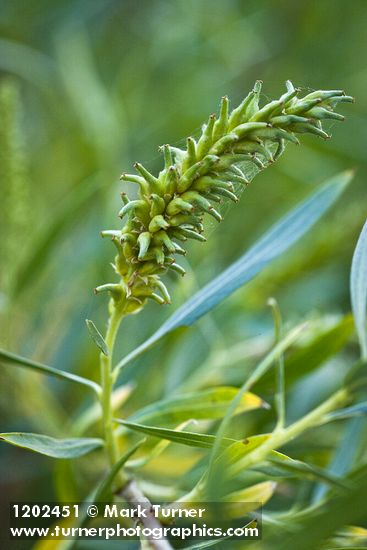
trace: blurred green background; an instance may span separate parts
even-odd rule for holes
[[[299,245],[195,327],[169,338],[124,371],[125,380],[134,379],[136,386],[128,404],[129,410],[187,386],[200,365],[208,383],[239,383],[244,377],[243,362],[217,374],[211,367],[210,352],[243,342],[249,363],[266,349],[272,337],[271,316],[266,304],[269,295],[278,298],[285,321],[292,323],[305,318],[315,319],[315,334],[334,324],[340,315],[350,310],[348,277],[354,245],[367,213],[366,193],[367,13],[365,0],[183,0],[0,0],[0,188],[0,342],[3,347],[62,369],[98,376],[98,355],[87,333],[84,320],[91,317],[102,331],[106,321],[106,298],[92,295],[94,286],[115,280],[110,264],[114,253],[113,246],[98,235],[102,229],[118,227],[119,192],[129,188],[118,179],[137,159],[154,172],[162,166],[157,147],[163,143],[180,144],[187,135],[195,135],[208,114],[217,110],[221,95],[228,94],[234,106],[245,96],[257,78],[264,81],[264,101],[281,95],[287,78],[306,92],[310,89],[342,89],[356,98],[356,104],[341,106],[346,122],[328,125],[333,139],[326,142],[307,136],[298,148],[290,144],[280,161],[257,177],[219,227],[213,227],[204,253],[201,243],[191,245],[187,278],[166,277],[174,304],[168,308],[150,304],[142,315],[126,319],[120,331],[116,360],[143,340],[196,288],[212,278],[237,257],[281,215],[329,176],[348,168],[357,168],[355,181],[339,203]],[[38,376],[4,367],[0,371],[0,431],[37,431],[55,436],[65,434],[70,419],[85,407],[85,395],[71,390],[62,382],[46,381]],[[4,503],[30,498],[36,492],[38,499],[77,495],[73,481],[67,491],[63,468],[48,461],[14,448],[0,446],[1,493]],[[357,352],[353,343],[346,352],[348,361],[335,360],[318,375],[324,384],[302,392],[295,386],[290,393],[290,416],[297,416],[335,386]],[[264,428],[272,419],[265,412],[247,421]],[[77,480],[82,487],[86,481],[78,471]],[[176,477],[172,465],[168,476]]]

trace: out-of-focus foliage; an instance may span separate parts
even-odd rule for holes
[[[203,254],[202,243],[192,243],[186,279],[171,278],[172,310],[236,258],[283,213],[326,178],[346,168],[357,167],[356,179],[341,201],[298,246],[192,328],[174,334],[124,369],[121,382],[132,381],[116,401],[116,408],[124,407],[123,417],[157,399],[166,399],[174,393],[216,385],[239,385],[272,344],[272,320],[266,303],[269,296],[276,296],[286,323],[293,324],[308,317],[311,323],[299,346],[289,352],[289,371],[286,375],[289,420],[298,418],[338,386],[358,356],[357,340],[351,339],[350,304],[348,280],[353,249],[366,215],[366,153],[367,71],[364,53],[366,46],[366,1],[317,0],[153,0],[2,0],[0,7],[0,231],[0,346],[68,372],[97,377],[98,355],[85,327],[85,318],[92,318],[100,329],[105,324],[105,298],[93,296],[93,288],[110,277],[108,263],[114,251],[98,235],[116,217],[120,191],[128,187],[117,178],[139,158],[155,174],[161,167],[155,144],[168,142],[180,146],[185,135],[197,134],[198,127],[226,93],[237,104],[256,79],[263,79],[270,98],[279,97],[286,79],[313,89],[343,88],[357,99],[354,106],[343,111],[347,118],[344,125],[328,124],[333,139],[325,143],[307,135],[300,149],[290,144],[279,162],[257,177],[219,227],[213,227]],[[85,390],[9,366],[1,369],[0,431],[40,432],[55,437],[69,437],[73,410],[93,416]],[[81,457],[79,470],[62,461],[53,467],[50,461],[2,444],[0,451],[3,502],[30,499],[35,492],[38,498],[76,500],[86,495],[76,493],[76,486],[85,488],[104,465]],[[180,479],[178,490],[185,491],[199,478],[198,451],[171,444],[143,468],[147,491],[155,483],[172,498],[171,484]],[[345,437],[343,423],[326,425],[286,447],[289,456],[325,467],[332,461],[334,447]],[[151,335],[171,312],[152,303],[141,316],[124,321],[117,344],[117,360]],[[234,420],[233,436],[264,433],[273,428],[273,414],[266,410],[256,410]],[[268,508],[279,511],[297,499],[299,506],[309,501],[312,488],[308,479],[297,484],[290,481],[277,491]],[[274,394],[270,375],[255,390],[266,400]],[[362,456],[365,427],[361,426],[352,463]]]

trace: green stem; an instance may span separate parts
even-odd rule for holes
[[[345,388],[336,392],[320,405],[305,416],[284,429],[278,428],[272,433],[266,441],[252,451],[245,455],[239,460],[227,467],[226,472],[227,479],[232,478],[247,469],[257,465],[266,460],[270,452],[279,448],[301,434],[308,429],[319,425],[326,414],[343,405],[349,399],[350,395]],[[208,479],[208,475],[205,473],[193,489],[193,490],[181,497],[178,501],[187,502],[204,501],[207,499]]]
[[[284,429],[286,419],[285,398],[285,377],[284,354],[280,354],[278,358],[276,368],[276,390],[274,398],[276,412],[277,414],[277,420],[276,429]],[[277,344],[281,341],[283,329],[282,328],[283,323],[279,306],[277,302],[274,298],[270,298],[267,303],[271,308],[274,322],[275,342]]]
[[[101,402],[103,418],[103,426],[106,451],[111,465],[112,466],[118,461],[118,448],[113,426],[112,392],[113,390],[114,378],[112,370],[112,359],[114,346],[118,329],[120,325],[123,315],[122,309],[113,304],[111,310],[105,340],[110,354],[107,356],[101,353],[100,357],[101,375],[101,384],[102,388],[101,397]],[[121,473],[120,480],[122,475]]]
[[[347,390],[343,389],[335,393],[323,403],[299,420],[295,422],[285,429],[278,429],[272,433],[270,437],[259,447],[255,449],[247,455],[240,461],[229,468],[231,475],[235,475],[247,468],[255,465],[265,460],[269,453],[287,443],[308,429],[319,424],[323,417],[329,412],[345,404],[349,397]]]

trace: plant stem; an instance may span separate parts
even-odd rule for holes
[[[135,506],[139,504],[145,509],[146,515],[142,514],[139,519],[145,528],[152,530],[157,529],[162,529],[161,523],[154,515],[151,503],[142,492],[134,480],[130,480],[123,489],[120,494],[126,501]],[[171,545],[163,535],[161,539],[153,539],[149,540],[149,547],[153,550],[173,550]]]
[[[118,452],[117,443],[113,428],[112,394],[114,379],[112,371],[112,359],[114,346],[116,337],[123,316],[122,309],[113,304],[111,310],[105,339],[109,352],[108,356],[101,353],[100,357],[101,375],[101,384],[102,388],[101,397],[101,402],[103,418],[103,428],[104,432],[105,446],[111,466],[115,464],[118,459]],[[122,481],[123,474],[120,472],[120,480]]]
[[[309,413],[304,417],[290,425],[287,429],[278,429],[272,433],[270,437],[259,447],[255,449],[235,464],[229,468],[231,475],[235,475],[242,471],[263,461],[272,450],[275,450],[301,434],[308,429],[318,425],[322,419],[327,413],[344,404],[349,397],[347,390],[343,389],[335,393],[323,403]]]
[[[112,358],[117,332],[123,317],[123,305],[112,301],[110,305],[110,314],[105,339],[109,352],[108,356],[101,353],[100,357],[101,373],[101,401],[103,416],[103,423],[105,446],[111,466],[114,466],[119,459],[117,442],[113,427],[112,391],[115,379],[112,369]],[[150,502],[141,491],[134,480],[126,478],[122,470],[119,470],[118,479],[119,492],[127,502],[133,505],[140,504],[146,508],[147,512],[147,516],[141,519],[144,526],[152,529],[157,528],[161,528],[161,525],[152,512],[152,506]],[[149,540],[149,547],[153,550],[172,550],[172,545],[164,538],[157,540]]]
[[[275,407],[277,415],[277,420],[276,429],[283,429],[285,425],[285,417],[286,413],[285,404],[285,377],[284,354],[280,354],[278,358],[276,368],[276,392],[274,397]],[[274,322],[275,344],[277,344],[281,341],[283,329],[282,328],[283,323],[279,306],[277,302],[274,298],[270,298],[267,303],[271,308]]]

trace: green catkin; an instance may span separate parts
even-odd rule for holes
[[[176,242],[192,239],[204,242],[202,218],[207,213],[219,222],[222,218],[211,202],[219,203],[223,197],[235,202],[239,201],[234,184],[247,185],[254,174],[274,163],[283,151],[286,142],[298,144],[297,134],[309,133],[325,139],[330,138],[320,125],[323,120],[344,120],[343,116],[332,111],[340,102],[353,102],[352,98],[340,90],[324,91],[315,91],[302,98],[297,97],[301,90],[294,87],[290,81],[285,82],[287,91],[279,98],[260,107],[259,103],[262,83],[257,80],[253,89],[238,107],[230,112],[228,98],[223,96],[218,119],[213,113],[204,125],[197,141],[190,137],[186,140],[186,150],[164,145],[160,149],[164,157],[164,167],[157,177],[152,174],[138,162],[134,166],[139,175],[122,174],[121,179],[138,184],[138,199],[131,201],[122,193],[123,206],[118,215],[127,220],[121,231],[103,231],[102,235],[111,237],[117,247],[118,253],[115,259],[114,268],[121,278],[120,283],[98,287],[97,292],[110,291],[115,306],[123,309],[124,313],[137,313],[149,298],[161,304],[170,302],[169,293],[160,278],[169,268],[184,276],[185,271],[172,256],[178,254],[184,255],[187,251]],[[245,163],[254,167],[250,172],[244,167]]]

